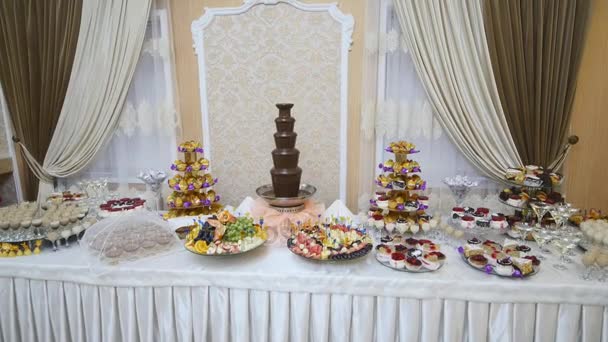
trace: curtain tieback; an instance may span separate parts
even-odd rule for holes
[[[568,137],[567,142],[562,150],[558,155],[554,161],[549,165],[549,169],[554,170],[558,170],[563,164],[572,146],[578,143],[579,139],[579,137],[575,135],[573,135]]]
[[[26,146],[22,143],[18,137],[13,136],[12,139],[20,148],[21,154],[36,177],[41,181],[53,184],[55,177],[46,171],[44,168],[29,151]]]

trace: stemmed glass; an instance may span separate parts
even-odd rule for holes
[[[522,244],[527,246],[527,237],[531,231],[532,232],[535,228],[535,226],[533,226],[527,223],[517,223],[515,226],[519,232],[520,236],[521,241],[522,239]]]
[[[443,181],[449,188],[456,202],[456,206],[461,206],[470,190],[474,187],[478,186],[478,182],[470,179],[466,176],[457,175],[453,177],[446,177]]]
[[[545,246],[552,238],[551,234],[545,229],[536,227],[532,232],[532,235],[534,239],[537,243],[539,247],[540,252],[543,253],[538,255],[537,254],[537,258],[541,260],[545,260],[547,258],[546,257],[541,254],[549,254],[550,254],[550,252]]]
[[[547,204],[543,202],[532,202],[531,201],[530,206],[537,217],[537,224],[536,222],[537,227],[541,227],[542,225],[542,219],[548,211],[555,207],[554,206]]]
[[[554,264],[553,267],[559,270],[567,270],[567,268],[564,264],[568,261],[565,260],[567,259],[566,255],[568,251],[576,247],[576,242],[569,236],[561,236],[556,238],[553,242],[557,247],[560,254],[559,263]]]

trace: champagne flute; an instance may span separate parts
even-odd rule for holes
[[[554,206],[547,204],[543,202],[537,202],[539,201],[535,202],[530,202],[530,206],[537,217],[537,221],[536,225],[541,228],[542,223],[542,219],[548,211],[555,207]]]

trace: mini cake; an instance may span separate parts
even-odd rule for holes
[[[513,263],[514,267],[516,267],[521,273],[524,276],[533,272],[534,271],[533,267],[532,260],[523,258],[518,258],[516,257],[511,259]]]
[[[488,261],[486,257],[482,254],[478,254],[470,257],[469,258],[470,263],[474,266],[478,268],[481,268],[487,265]]]
[[[520,245],[516,247],[516,250],[520,252],[520,257],[524,257],[528,255],[531,251],[531,248],[528,246],[524,245]]]
[[[399,244],[398,244],[394,246],[395,251],[398,252],[403,252],[407,251],[407,247],[403,245]]]
[[[388,197],[384,196],[380,197],[379,197],[376,202],[377,206],[382,209],[388,209],[389,207],[389,201]]]
[[[467,214],[473,214],[475,211],[475,209],[471,207],[465,207],[463,208],[466,215]]]
[[[391,254],[391,256],[390,265],[395,268],[404,268],[405,266],[405,258],[406,258],[404,253],[396,252]]]
[[[418,258],[414,257],[407,257],[405,261],[405,267],[409,270],[414,271],[418,271],[422,267],[422,263]]]
[[[478,245],[471,245],[467,244],[464,248],[464,253],[465,257],[470,257],[476,255],[483,255],[485,250]]]
[[[506,238],[503,243],[503,248],[508,249],[512,249],[518,246],[518,242],[514,240],[507,238]]]
[[[523,183],[524,185],[529,186],[537,187],[542,185],[544,183],[543,182],[538,176],[532,175],[526,175],[524,180]]]
[[[522,204],[521,196],[513,194],[514,195],[510,195],[506,202],[508,204],[513,206],[520,207]]]
[[[105,203],[100,205],[100,216],[105,217],[115,216],[129,214],[135,211],[144,209],[145,200],[138,198],[123,198],[119,200],[110,200]]]
[[[495,271],[497,274],[505,276],[509,276],[513,274],[513,262],[507,257],[508,258],[504,258],[497,260],[496,264]]]
[[[392,251],[390,247],[386,245],[382,244],[376,247],[379,259],[384,262],[388,262],[391,258]]]
[[[375,192],[374,199],[377,200],[382,197],[386,197],[386,192],[384,191],[377,191],[379,192]]]
[[[398,231],[402,234],[406,232],[408,230],[408,226],[409,226],[406,219],[402,218],[400,218],[397,220],[396,227],[397,231]]]
[[[482,228],[486,228],[490,227],[490,220],[486,218],[482,218],[475,221],[477,226]]]
[[[475,220],[472,216],[466,215],[461,218],[461,222],[460,223],[461,227],[465,229],[469,229],[474,228],[475,224]]]
[[[463,216],[465,212],[464,213],[464,208],[460,207],[454,207],[452,210],[452,218],[456,219],[461,217]]]
[[[380,229],[384,228],[384,218],[382,215],[378,214],[377,214],[373,216],[375,223],[374,224],[376,228]]]
[[[429,198],[426,196],[418,196],[417,202],[420,203],[420,204],[428,207],[429,205]]]
[[[532,265],[535,266],[539,266],[541,262],[540,261],[537,257],[532,255],[527,255],[529,256],[525,256],[524,259],[527,259],[532,261]]]
[[[471,245],[477,245],[482,243],[483,242],[476,237],[473,238],[468,240],[467,239],[467,243]]]
[[[478,213],[482,213],[485,218],[489,217],[490,211],[488,208],[480,207],[476,209],[477,214]]]
[[[508,224],[504,216],[493,215],[491,220],[490,223],[490,227],[494,229],[506,229],[508,226]]]

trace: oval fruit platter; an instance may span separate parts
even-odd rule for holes
[[[188,234],[185,245],[187,250],[196,254],[208,256],[227,255],[232,255],[241,254],[250,251],[263,245],[267,238],[267,233],[265,228],[260,224],[256,224],[250,216],[244,216],[236,217],[227,211],[223,211],[217,215],[212,216],[204,220],[195,221],[195,226]]]

